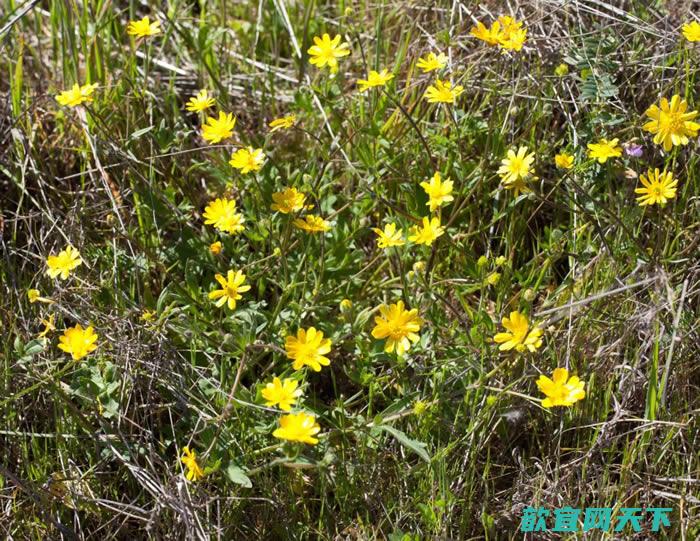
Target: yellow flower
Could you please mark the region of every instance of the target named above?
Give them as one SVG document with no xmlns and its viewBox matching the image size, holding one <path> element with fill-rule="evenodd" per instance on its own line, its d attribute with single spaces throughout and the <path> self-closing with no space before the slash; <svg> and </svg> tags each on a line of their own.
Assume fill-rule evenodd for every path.
<svg viewBox="0 0 700 541">
<path fill-rule="evenodd" d="M 462 94 L 464 90 L 463 86 L 459 85 L 452 88 L 452 83 L 448 81 L 442 81 L 437 79 L 434 86 L 432 85 L 428 87 L 424 95 L 427 99 L 429 103 L 447 103 L 454 104 L 458 96 Z"/>
<path fill-rule="evenodd" d="M 157 312 L 154 310 L 147 309 L 143 309 L 140 319 L 141 320 L 147 323 L 151 323 L 155 320 L 157 316 Z"/>
<path fill-rule="evenodd" d="M 217 230 L 233 234 L 240 232 L 244 229 L 243 223 L 246 221 L 243 216 L 236 212 L 236 205 L 235 200 L 223 198 L 217 198 L 206 206 L 203 215 L 205 219 L 205 225 L 213 225 Z"/>
<path fill-rule="evenodd" d="M 325 355 L 331 351 L 331 339 L 324 339 L 323 331 L 317 331 L 313 326 L 306 330 L 302 328 L 298 329 L 296 336 L 287 336 L 285 339 L 285 349 L 288 358 L 294 361 L 292 366 L 294 370 L 299 370 L 305 365 L 309 366 L 313 371 L 319 372 L 322 366 L 328 366 L 330 361 Z"/>
<path fill-rule="evenodd" d="M 526 192 L 531 190 L 526 185 L 524 181 L 530 177 L 534 180 L 534 170 L 532 167 L 535 157 L 534 153 L 527 154 L 528 150 L 526 146 L 521 146 L 516 154 L 513 149 L 508 149 L 506 157 L 502 161 L 498 172 L 506 189 L 515 189 L 516 198 L 520 191 Z"/>
<path fill-rule="evenodd" d="M 418 342 L 420 338 L 418 334 L 422 321 L 418 315 L 418 309 L 406 310 L 403 301 L 398 301 L 397 303 L 388 305 L 384 304 L 379 307 L 380 315 L 375 317 L 375 326 L 371 333 L 373 337 L 380 340 L 386 338 L 386 342 L 384 351 L 388 353 L 395 351 L 400 356 L 410 349 L 412 343 Z"/>
<path fill-rule="evenodd" d="M 290 378 L 285 378 L 282 382 L 278 377 L 274 377 L 273 381 L 267 384 L 261 393 L 266 402 L 266 406 L 271 407 L 278 405 L 281 410 L 286 411 L 290 411 L 292 407 L 295 403 L 298 397 L 302 396 L 303 392 L 301 389 L 298 389 L 298 381 Z"/>
<path fill-rule="evenodd" d="M 401 228 L 397 229 L 396 223 L 390 223 L 385 225 L 384 230 L 377 228 L 372 229 L 378 236 L 378 247 L 384 249 L 394 246 L 401 246 L 405 244 L 403 237 L 403 231 Z"/>
<path fill-rule="evenodd" d="M 439 217 L 434 217 L 431 219 L 428 217 L 422 217 L 422 226 L 412 226 L 410 232 L 411 234 L 408 238 L 409 241 L 419 244 L 431 245 L 434 240 L 443 235 L 445 231 L 441 224 Z"/>
<path fill-rule="evenodd" d="M 497 45 L 504 49 L 509 50 L 520 51 L 526 40 L 527 34 L 527 29 L 522 28 L 523 23 L 517 21 L 509 16 L 500 16 L 497 21 L 493 22 L 489 29 L 482 22 L 477 22 L 476 26 L 471 29 L 470 34 L 485 42 L 490 45 Z"/>
<path fill-rule="evenodd" d="M 235 168 L 240 170 L 241 174 L 246 174 L 252 171 L 256 171 L 260 170 L 264 162 L 263 150 L 261 148 L 255 149 L 249 145 L 247 148 L 238 149 L 232 156 L 229 164 Z"/>
<path fill-rule="evenodd" d="M 555 68 L 554 72 L 556 76 L 562 77 L 566 76 L 569 72 L 569 68 L 567 64 L 565 63 L 561 63 Z"/>
<path fill-rule="evenodd" d="M 499 31 L 500 33 L 500 23 L 494 22 L 491 28 L 487 28 L 482 22 L 477 22 L 475 26 L 470 30 L 470 35 L 471 35 L 485 42 L 490 45 L 498 45 L 500 41 Z"/>
<path fill-rule="evenodd" d="M 38 289 L 27 289 L 27 296 L 30 303 L 40 302 L 50 304 L 55 302 L 49 298 L 42 297 Z"/>
<path fill-rule="evenodd" d="M 440 172 L 435 172 L 434 176 L 427 182 L 421 182 L 421 186 L 429 197 L 429 203 L 430 211 L 433 212 L 440 207 L 440 206 L 454 200 L 453 196 L 450 195 L 453 189 L 453 182 L 448 179 L 442 182 Z"/>
<path fill-rule="evenodd" d="M 502 325 L 510 332 L 497 333 L 494 337 L 494 341 L 501 344 L 498 349 L 502 351 L 507 351 L 514 348 L 518 351 L 523 351 L 527 349 L 532 352 L 536 351 L 542 344 L 542 330 L 536 326 L 530 331 L 527 317 L 517 311 L 512 311 L 509 317 L 502 318 Z"/>
<path fill-rule="evenodd" d="M 215 100 L 209 95 L 207 90 L 204 89 L 199 91 L 196 95 L 190 98 L 186 105 L 186 110 L 193 112 L 200 112 L 205 110 L 211 107 L 215 104 Z"/>
<path fill-rule="evenodd" d="M 307 52 L 310 56 L 309 62 L 319 68 L 322 68 L 327 65 L 333 73 L 337 72 L 338 66 L 338 58 L 346 56 L 350 54 L 348 43 L 341 43 L 341 35 L 336 35 L 332 40 L 329 35 L 326 33 L 321 37 L 313 37 L 314 45 L 309 48 Z"/>
<path fill-rule="evenodd" d="M 222 252 L 223 248 L 222 244 L 219 240 L 215 242 L 210 244 L 209 249 L 211 253 L 215 256 L 220 254 Z"/>
<path fill-rule="evenodd" d="M 427 410 L 429 405 L 425 401 L 421 400 L 416 400 L 413 405 L 413 414 L 417 416 L 423 415 Z"/>
<path fill-rule="evenodd" d="M 697 21 L 693 21 L 682 26 L 682 32 L 684 36 L 688 41 L 695 42 L 700 41 L 700 25 Z"/>
<path fill-rule="evenodd" d="M 81 86 L 75 83 L 70 90 L 64 91 L 57 95 L 56 99 L 59 104 L 63 106 L 75 107 L 83 103 L 89 103 L 93 101 L 93 97 L 92 94 L 99 84 L 86 84 Z"/>
<path fill-rule="evenodd" d="M 564 152 L 561 153 L 556 155 L 555 158 L 555 163 L 556 167 L 563 169 L 571 169 L 574 164 L 574 156 Z"/>
<path fill-rule="evenodd" d="M 584 384 L 576 375 L 569 378 L 568 370 L 565 368 L 557 368 L 553 371 L 552 380 L 545 375 L 541 375 L 536 383 L 541 392 L 547 396 L 543 399 L 541 403 L 543 407 L 548 408 L 559 406 L 570 406 L 585 397 Z"/>
<path fill-rule="evenodd" d="M 444 68 L 447 64 L 448 60 L 447 56 L 443 53 L 436 54 L 431 52 L 424 58 L 419 58 L 417 63 L 417 67 L 421 69 L 425 73 Z"/>
<path fill-rule="evenodd" d="M 314 445 L 318 443 L 318 439 L 313 437 L 321 430 L 314 416 L 303 412 L 293 414 L 289 414 L 285 415 L 280 418 L 280 427 L 273 432 L 273 436 L 280 439 Z"/>
<path fill-rule="evenodd" d="M 488 285 L 493 286 L 497 285 L 500 279 L 501 275 L 500 273 L 496 272 L 492 272 L 486 277 L 485 281 Z"/>
<path fill-rule="evenodd" d="M 48 268 L 46 272 L 51 278 L 60 277 L 60 279 L 64 280 L 68 278 L 73 270 L 83 263 L 83 262 L 78 251 L 70 245 L 56 255 L 49 255 L 47 259 L 47 264 Z"/>
<path fill-rule="evenodd" d="M 221 307 L 227 303 L 230 310 L 234 310 L 236 306 L 236 301 L 242 298 L 241 294 L 250 290 L 252 286 L 244 285 L 246 275 L 240 271 L 229 270 L 225 279 L 220 273 L 215 275 L 216 281 L 221 285 L 222 289 L 211 291 L 208 295 L 208 299 L 215 300 L 216 307 Z"/>
<path fill-rule="evenodd" d="M 147 37 L 156 35 L 160 33 L 160 22 L 157 20 L 151 23 L 149 17 L 147 16 L 138 21 L 130 21 L 127 26 L 127 32 L 129 35 L 133 35 L 137 37 Z"/>
<path fill-rule="evenodd" d="M 502 34 L 499 44 L 503 49 L 515 51 L 520 51 L 525 43 L 527 36 L 527 29 L 516 28 Z"/>
<path fill-rule="evenodd" d="M 507 258 L 504 256 L 498 256 L 497 258 L 496 256 L 495 262 L 496 266 L 500 266 L 504 265 L 507 261 Z"/>
<path fill-rule="evenodd" d="M 38 334 L 39 337 L 42 338 L 46 336 L 50 332 L 56 330 L 54 323 L 55 319 L 55 314 L 50 314 L 47 319 L 42 319 L 41 322 L 45 327 L 43 331 Z"/>
<path fill-rule="evenodd" d="M 280 192 L 272 193 L 273 204 L 271 206 L 271 210 L 280 212 L 286 214 L 302 210 L 304 206 L 305 199 L 305 195 L 293 188 L 286 188 Z"/>
<path fill-rule="evenodd" d="M 74 327 L 65 329 L 63 334 L 59 339 L 59 343 L 58 348 L 72 355 L 73 360 L 78 360 L 86 356 L 97 348 L 96 342 L 99 336 L 94 331 L 92 326 L 83 329 L 79 323 Z"/>
<path fill-rule="evenodd" d="M 689 137 L 697 137 L 700 124 L 691 121 L 698 116 L 698 111 L 686 112 L 688 107 L 686 100 L 681 99 L 679 95 L 674 95 L 669 102 L 666 98 L 662 98 L 659 107 L 655 104 L 651 105 L 645 113 L 651 120 L 643 126 L 643 130 L 656 134 L 653 140 L 654 144 L 663 144 L 664 151 L 670 151 L 673 146 L 689 144 Z"/>
<path fill-rule="evenodd" d="M 341 313 L 346 313 L 348 312 L 352 309 L 353 305 L 352 301 L 349 299 L 345 298 L 344 297 L 339 304 L 339 306 Z"/>
<path fill-rule="evenodd" d="M 643 206 L 657 204 L 664 206 L 668 200 L 674 198 L 676 195 L 678 180 L 674 179 L 672 173 L 665 170 L 661 173 L 658 168 L 653 170 L 649 169 L 646 177 L 643 173 L 639 177 L 643 187 L 634 189 L 636 194 L 642 194 L 637 199 L 639 205 Z"/>
<path fill-rule="evenodd" d="M 622 149 L 618 145 L 619 139 L 616 138 L 609 141 L 606 139 L 602 139 L 596 144 L 588 144 L 587 146 L 589 150 L 588 154 L 590 158 L 597 159 L 599 163 L 605 163 L 609 158 L 620 157 L 622 154 Z"/>
<path fill-rule="evenodd" d="M 394 78 L 394 75 L 389 73 L 387 69 L 384 69 L 380 72 L 370 70 L 367 80 L 358 80 L 357 83 L 360 88 L 359 90 L 361 93 L 366 91 L 372 87 L 384 86 L 387 82 Z"/>
<path fill-rule="evenodd" d="M 232 136 L 236 120 L 233 116 L 233 113 L 225 113 L 220 111 L 218 118 L 208 117 L 205 125 L 202 126 L 202 138 L 212 144 L 216 144 L 223 140 Z"/>
<path fill-rule="evenodd" d="M 297 117 L 293 114 L 286 116 L 272 120 L 269 124 L 270 130 L 271 133 L 282 129 L 288 129 L 294 126 Z"/>
<path fill-rule="evenodd" d="M 324 232 L 330 230 L 330 224 L 321 217 L 313 215 L 307 215 L 304 219 L 298 218 L 294 220 L 293 225 L 298 228 L 312 233 L 319 232 Z"/>
<path fill-rule="evenodd" d="M 195 452 L 190 450 L 186 445 L 182 450 L 183 454 L 180 461 L 186 466 L 186 479 L 190 481 L 197 481 L 201 479 L 205 476 L 204 472 L 197 462 Z"/>
</svg>

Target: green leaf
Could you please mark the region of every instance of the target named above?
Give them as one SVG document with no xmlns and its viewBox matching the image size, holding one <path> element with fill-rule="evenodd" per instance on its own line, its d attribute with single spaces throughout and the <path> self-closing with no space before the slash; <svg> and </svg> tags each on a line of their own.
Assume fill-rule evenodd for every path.
<svg viewBox="0 0 700 541">
<path fill-rule="evenodd" d="M 386 425 L 380 425 L 376 427 L 392 435 L 400 444 L 416 453 L 418 456 L 426 462 L 430 462 L 431 458 L 426 450 L 427 444 L 410 438 L 403 432 L 393 427 Z"/>
<path fill-rule="evenodd" d="M 244 487 L 248 488 L 252 488 L 252 483 L 250 479 L 241 468 L 233 464 L 229 464 L 225 471 L 225 473 L 229 480 Z"/>
</svg>

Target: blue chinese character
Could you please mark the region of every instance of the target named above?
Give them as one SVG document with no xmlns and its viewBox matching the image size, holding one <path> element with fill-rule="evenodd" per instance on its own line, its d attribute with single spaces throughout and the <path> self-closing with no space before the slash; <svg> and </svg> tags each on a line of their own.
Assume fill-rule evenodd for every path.
<svg viewBox="0 0 700 541">
<path fill-rule="evenodd" d="M 546 519 L 550 514 L 549 510 L 541 508 L 535 508 L 527 506 L 523 511 L 523 515 L 521 520 L 520 531 L 526 532 L 539 531 L 547 531 Z"/>
<path fill-rule="evenodd" d="M 653 513 L 652 522 L 652 531 L 657 532 L 662 524 L 664 527 L 670 526 L 670 521 L 667 514 L 674 510 L 671 508 L 649 508 L 645 511 Z"/>
<path fill-rule="evenodd" d="M 621 508 L 622 516 L 617 517 L 617 523 L 615 529 L 616 532 L 622 531 L 628 522 L 631 524 L 634 531 L 639 532 L 641 528 L 640 521 L 642 517 L 635 514 L 637 511 L 641 511 L 641 508 Z"/>
<path fill-rule="evenodd" d="M 586 508 L 583 523 L 583 532 L 594 529 L 598 529 L 606 531 L 610 528 L 612 516 L 612 508 Z"/>
<path fill-rule="evenodd" d="M 554 510 L 555 523 L 551 531 L 560 532 L 574 532 L 578 530 L 577 520 L 581 510 L 566 506 L 562 508 Z"/>
</svg>

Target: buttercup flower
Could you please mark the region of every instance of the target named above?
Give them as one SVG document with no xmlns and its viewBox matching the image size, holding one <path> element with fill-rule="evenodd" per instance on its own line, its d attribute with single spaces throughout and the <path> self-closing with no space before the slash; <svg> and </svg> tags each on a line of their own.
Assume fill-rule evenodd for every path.
<svg viewBox="0 0 700 541">
<path fill-rule="evenodd" d="M 403 301 L 398 301 L 397 303 L 388 305 L 384 304 L 379 307 L 380 315 L 375 317 L 375 326 L 371 333 L 373 337 L 380 340 L 386 338 L 386 342 L 384 351 L 388 353 L 396 351 L 397 355 L 401 356 L 410 349 L 411 343 L 415 343 L 419 341 L 420 337 L 418 333 L 421 327 L 422 321 L 418 314 L 418 309 L 406 310 Z"/>
<path fill-rule="evenodd" d="M 585 397 L 584 384 L 576 375 L 569 378 L 568 370 L 565 368 L 557 368 L 553 371 L 552 380 L 545 375 L 541 375 L 536 383 L 541 392 L 547 396 L 541 400 L 542 407 L 549 408 L 559 406 L 570 406 Z"/>
<path fill-rule="evenodd" d="M 446 103 L 453 104 L 456 102 L 456 98 L 462 94 L 464 90 L 463 86 L 459 85 L 452 88 L 452 83 L 448 81 L 443 81 L 437 79 L 434 86 L 432 85 L 428 87 L 424 95 L 425 98 L 431 103 Z"/>
<path fill-rule="evenodd" d="M 297 117 L 293 114 L 290 115 L 272 120 L 269 124 L 270 130 L 271 133 L 282 129 L 288 129 L 294 126 Z"/>
<path fill-rule="evenodd" d="M 59 104 L 63 106 L 75 107 L 83 103 L 89 103 L 93 101 L 93 92 L 98 86 L 97 82 L 96 84 L 86 84 L 81 86 L 75 83 L 70 90 L 64 91 L 57 95 L 56 99 Z"/>
<path fill-rule="evenodd" d="M 161 32 L 160 28 L 160 23 L 157 19 L 152 23 L 147 15 L 138 21 L 130 21 L 127 26 L 127 33 L 140 38 L 153 36 L 158 34 Z"/>
<path fill-rule="evenodd" d="M 57 255 L 49 255 L 47 259 L 47 264 L 48 268 L 46 272 L 51 278 L 61 277 L 59 278 L 63 280 L 68 278 L 73 270 L 83 263 L 79 253 L 76 249 L 69 245 Z"/>
<path fill-rule="evenodd" d="M 255 149 L 249 146 L 245 148 L 238 149 L 232 156 L 229 164 L 235 168 L 240 170 L 241 174 L 246 174 L 252 171 L 256 171 L 260 170 L 264 162 L 263 150 L 261 148 Z"/>
<path fill-rule="evenodd" d="M 309 62 L 319 68 L 323 68 L 324 66 L 328 66 L 333 74 L 338 70 L 338 58 L 346 56 L 350 54 L 348 43 L 341 43 L 341 35 L 336 35 L 332 40 L 327 33 L 320 37 L 313 37 L 314 45 L 309 48 L 307 52 L 310 56 Z"/>
<path fill-rule="evenodd" d="M 200 112 L 205 110 L 211 107 L 215 104 L 215 100 L 209 95 L 207 90 L 204 89 L 199 91 L 196 95 L 190 98 L 186 105 L 186 110 L 193 112 Z"/>
<path fill-rule="evenodd" d="M 482 22 L 477 22 L 476 26 L 471 29 L 470 34 L 490 45 L 497 45 L 506 50 L 520 51 L 526 40 L 527 34 L 527 29 L 522 28 L 523 23 L 517 21 L 509 16 L 500 16 L 497 21 L 493 22 L 489 29 Z"/>
<path fill-rule="evenodd" d="M 644 125 L 643 129 L 655 135 L 653 140 L 654 144 L 662 144 L 665 151 L 670 151 L 673 146 L 687 145 L 690 137 L 697 137 L 700 124 L 691 121 L 698 116 L 698 111 L 686 112 L 689 104 L 678 95 L 674 95 L 669 102 L 665 97 L 660 100 L 660 107 L 655 104 L 651 105 L 645 113 L 651 120 Z"/>
<path fill-rule="evenodd" d="M 190 481 L 198 481 L 204 477 L 204 472 L 197 462 L 195 452 L 190 450 L 186 445 L 182 450 L 183 453 L 180 461 L 186 466 L 186 479 Z"/>
<path fill-rule="evenodd" d="M 664 170 L 661 174 L 657 167 L 653 171 L 649 169 L 646 176 L 642 173 L 639 177 L 643 187 L 634 189 L 636 193 L 641 195 L 637 199 L 639 206 L 644 206 L 658 204 L 663 207 L 668 201 L 676 196 L 678 180 L 674 179 L 672 173 Z"/>
<path fill-rule="evenodd" d="M 424 58 L 419 58 L 417 63 L 417 67 L 421 69 L 425 73 L 444 68 L 447 64 L 448 60 L 447 56 L 443 53 L 436 54 L 431 52 Z"/>
<path fill-rule="evenodd" d="M 232 234 L 238 233 L 244 229 L 243 223 L 246 221 L 243 216 L 236 212 L 236 203 L 234 199 L 217 198 L 206 206 L 203 215 L 205 219 L 205 225 L 213 225 L 217 230 Z"/>
<path fill-rule="evenodd" d="M 30 303 L 40 302 L 48 304 L 54 303 L 53 299 L 42 297 L 38 289 L 27 289 L 27 296 Z"/>
<path fill-rule="evenodd" d="M 535 157 L 534 153 L 527 154 L 528 150 L 526 146 L 521 146 L 516 154 L 513 149 L 508 150 L 506 158 L 504 158 L 498 172 L 503 182 L 504 188 L 514 190 L 516 198 L 522 192 L 526 193 L 532 191 L 525 182 L 529 180 L 535 180 L 533 165 Z"/>
<path fill-rule="evenodd" d="M 443 235 L 445 231 L 441 224 L 439 217 L 434 217 L 431 219 L 428 217 L 422 217 L 422 226 L 412 226 L 410 230 L 411 235 L 408 238 L 409 241 L 419 244 L 431 245 L 434 240 Z"/>
<path fill-rule="evenodd" d="M 218 255 L 222 252 L 223 246 L 222 248 L 222 243 L 219 241 L 217 241 L 211 244 L 210 244 L 209 248 L 210 252 L 214 255 Z"/>
<path fill-rule="evenodd" d="M 609 141 L 606 139 L 602 139 L 596 144 L 589 143 L 587 146 L 589 150 L 588 154 L 590 158 L 597 159 L 599 163 L 605 163 L 608 159 L 622 156 L 622 150 L 618 145 L 619 139 L 616 138 Z"/>
<path fill-rule="evenodd" d="M 321 217 L 313 215 L 307 215 L 303 218 L 298 218 L 294 220 L 293 225 L 298 228 L 312 233 L 319 232 L 324 232 L 330 230 L 330 224 Z"/>
<path fill-rule="evenodd" d="M 225 278 L 220 274 L 215 274 L 215 279 L 222 287 L 222 289 L 212 291 L 208 294 L 208 298 L 212 300 L 216 300 L 215 305 L 220 308 L 227 303 L 230 310 L 234 310 L 236 306 L 236 301 L 242 298 L 241 294 L 250 290 L 252 286 L 244 285 L 246 275 L 239 271 L 229 270 Z"/>
<path fill-rule="evenodd" d="M 403 237 L 403 231 L 401 228 L 397 229 L 396 223 L 390 223 L 385 225 L 384 230 L 378 228 L 374 228 L 371 230 L 379 236 L 377 243 L 379 248 L 385 249 L 394 246 L 401 246 L 405 244 Z"/>
<path fill-rule="evenodd" d="M 65 329 L 63 334 L 59 339 L 59 343 L 58 348 L 72 355 L 73 360 L 79 360 L 86 356 L 97 348 L 96 342 L 99 336 L 94 331 L 92 325 L 84 329 L 78 324 L 74 327 Z"/>
<path fill-rule="evenodd" d="M 273 436 L 280 439 L 314 445 L 318 443 L 318 439 L 314 437 L 320 430 L 320 427 L 316 421 L 314 416 L 303 412 L 285 415 L 280 418 L 280 427 L 273 432 Z"/>
<path fill-rule="evenodd" d="M 358 80 L 357 83 L 360 88 L 359 89 L 360 93 L 367 91 L 369 88 L 383 86 L 389 81 L 394 78 L 394 75 L 389 73 L 387 69 L 384 69 L 380 72 L 370 70 L 367 80 Z"/>
<path fill-rule="evenodd" d="M 296 336 L 287 336 L 285 340 L 285 349 L 288 358 L 294 361 L 292 366 L 294 370 L 299 370 L 304 366 L 308 366 L 314 371 L 319 372 L 322 366 L 328 366 L 331 362 L 325 355 L 330 352 L 332 343 L 330 339 L 324 339 L 324 334 L 313 327 L 307 329 L 299 328 Z"/>
<path fill-rule="evenodd" d="M 502 325 L 510 332 L 497 333 L 494 337 L 494 341 L 501 344 L 498 349 L 502 351 L 507 351 L 514 348 L 518 351 L 521 352 L 527 349 L 532 353 L 542 345 L 542 330 L 536 326 L 530 331 L 527 317 L 517 311 L 512 311 L 509 317 L 502 318 Z"/>
<path fill-rule="evenodd" d="M 429 207 L 431 212 L 433 212 L 444 204 L 453 201 L 453 196 L 451 195 L 453 188 L 453 182 L 447 178 L 445 181 L 441 181 L 441 176 L 439 172 L 435 172 L 432 178 L 427 182 L 421 182 L 421 186 L 429 198 Z"/>
<path fill-rule="evenodd" d="M 500 23 L 494 22 L 490 28 L 488 28 L 481 22 L 477 22 L 475 26 L 470 30 L 470 35 L 471 35 L 485 42 L 490 45 L 498 45 L 500 41 Z"/>
<path fill-rule="evenodd" d="M 574 156 L 565 152 L 555 155 L 555 164 L 557 168 L 564 169 L 571 169 L 574 164 Z"/>
<path fill-rule="evenodd" d="M 220 111 L 218 118 L 208 117 L 205 124 L 202 127 L 202 138 L 211 144 L 215 144 L 232 136 L 236 120 L 233 116 L 233 113 L 225 113 Z"/>
<path fill-rule="evenodd" d="M 42 319 L 41 322 L 44 326 L 44 330 L 39 333 L 38 337 L 42 338 L 46 336 L 50 332 L 56 330 L 54 323 L 55 319 L 55 316 L 52 312 L 47 319 Z"/>
<path fill-rule="evenodd" d="M 697 21 L 693 21 L 682 26 L 682 32 L 684 36 L 688 41 L 695 42 L 700 41 L 700 25 Z"/>
<path fill-rule="evenodd" d="M 286 188 L 280 192 L 272 193 L 273 204 L 271 206 L 271 210 L 286 214 L 299 211 L 303 209 L 305 200 L 305 195 L 293 188 Z"/>
<path fill-rule="evenodd" d="M 290 378 L 285 378 L 282 382 L 278 377 L 274 377 L 273 381 L 267 384 L 261 393 L 262 397 L 266 400 L 266 406 L 273 407 L 276 405 L 283 411 L 290 411 L 292 407 L 295 403 L 298 397 L 302 396 L 303 393 L 301 389 L 298 389 L 298 381 Z"/>
</svg>

